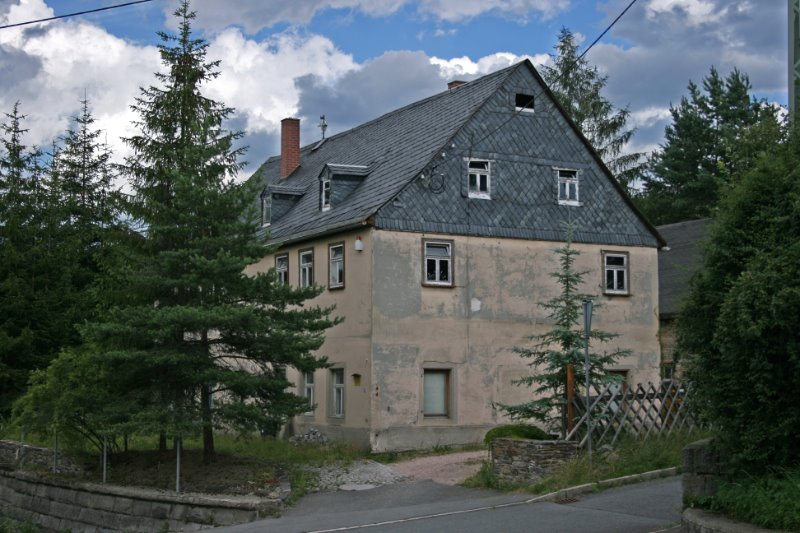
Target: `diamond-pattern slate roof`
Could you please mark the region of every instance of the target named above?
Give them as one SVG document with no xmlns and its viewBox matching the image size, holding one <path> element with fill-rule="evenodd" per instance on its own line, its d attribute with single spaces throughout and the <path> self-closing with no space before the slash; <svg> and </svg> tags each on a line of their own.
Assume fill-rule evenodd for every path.
<svg viewBox="0 0 800 533">
<path fill-rule="evenodd" d="M 575 242 L 655 247 L 662 241 L 654 228 L 640 215 L 571 121 L 566 117 L 530 63 L 525 61 L 404 107 L 301 150 L 301 166 L 285 179 L 279 179 L 280 158 L 270 158 L 252 177 L 274 190 L 305 190 L 305 194 L 290 211 L 270 226 L 271 242 L 297 241 L 369 222 L 377 227 L 392 230 L 563 241 L 565 220 L 573 220 Z M 369 167 L 369 174 L 343 199 L 326 211 L 319 211 L 319 177 L 326 164 L 332 169 L 348 164 Z M 469 157 L 492 160 L 492 200 L 468 199 L 465 160 Z M 576 168 L 581 172 L 581 208 L 558 205 L 555 167 Z M 516 91 L 532 92 L 536 99 L 536 113 L 514 113 L 513 99 Z"/>
<path fill-rule="evenodd" d="M 679 311 L 682 300 L 688 291 L 690 277 L 700 265 L 701 249 L 702 244 L 708 237 L 713 220 L 707 218 L 659 226 L 657 229 L 666 241 L 668 247 L 659 251 L 659 312 L 661 317 L 668 318 L 673 316 Z"/>
</svg>

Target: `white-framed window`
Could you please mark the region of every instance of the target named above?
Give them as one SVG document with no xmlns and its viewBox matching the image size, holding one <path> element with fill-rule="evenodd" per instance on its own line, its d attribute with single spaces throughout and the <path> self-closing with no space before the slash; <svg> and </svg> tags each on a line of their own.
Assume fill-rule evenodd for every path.
<svg viewBox="0 0 800 533">
<path fill-rule="evenodd" d="M 344 288 L 344 275 L 345 271 L 344 254 L 344 243 L 337 243 L 329 246 L 329 289 L 339 289 Z"/>
<path fill-rule="evenodd" d="M 303 394 L 307 402 L 307 411 L 303 414 L 312 415 L 315 407 L 315 393 L 314 372 L 303 372 Z"/>
<path fill-rule="evenodd" d="M 452 241 L 443 241 L 423 240 L 424 257 L 423 266 L 424 270 L 423 275 L 423 283 L 427 285 L 444 286 L 452 286 L 452 249 L 453 245 Z"/>
<path fill-rule="evenodd" d="M 570 205 L 577 206 L 581 205 L 579 201 L 579 179 L 577 170 L 563 169 L 557 169 L 558 179 L 557 177 L 558 187 L 558 203 L 562 205 Z"/>
<path fill-rule="evenodd" d="M 446 417 L 450 416 L 450 403 L 451 371 L 448 369 L 423 369 L 423 405 L 422 409 L 424 417 Z"/>
<path fill-rule="evenodd" d="M 468 160 L 468 196 L 472 198 L 491 199 L 491 181 L 490 162 L 486 160 Z"/>
<path fill-rule="evenodd" d="M 261 196 L 261 221 L 262 227 L 269 226 L 271 222 L 272 206 L 272 196 L 266 189 Z"/>
<path fill-rule="evenodd" d="M 280 255 L 275 255 L 275 268 L 277 276 L 277 280 L 279 285 L 288 285 L 289 263 L 289 258 L 288 254 L 284 254 Z"/>
<path fill-rule="evenodd" d="M 308 287 L 314 284 L 313 269 L 313 249 L 308 249 L 299 251 L 299 287 Z"/>
<path fill-rule="evenodd" d="M 629 292 L 629 255 L 625 252 L 611 252 L 603 251 L 604 278 L 604 292 L 607 294 L 622 294 L 627 295 Z"/>
<path fill-rule="evenodd" d="M 320 194 L 320 211 L 328 211 L 331 207 L 331 182 L 330 177 L 325 177 L 321 179 Z"/>
<path fill-rule="evenodd" d="M 515 98 L 515 110 L 519 112 L 523 112 L 534 113 L 534 97 L 532 94 L 516 93 Z"/>
<path fill-rule="evenodd" d="M 345 411 L 345 392 L 344 369 L 340 368 L 330 369 L 332 402 L 331 405 L 331 417 L 344 417 Z"/>
</svg>

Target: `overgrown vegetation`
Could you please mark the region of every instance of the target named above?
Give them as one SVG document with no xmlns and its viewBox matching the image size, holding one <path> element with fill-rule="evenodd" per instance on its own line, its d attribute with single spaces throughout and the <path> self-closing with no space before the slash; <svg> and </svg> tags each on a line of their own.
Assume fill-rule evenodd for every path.
<svg viewBox="0 0 800 533">
<path fill-rule="evenodd" d="M 522 424 L 507 424 L 493 428 L 487 432 L 484 438 L 484 444 L 489 445 L 493 439 L 500 438 L 511 438 L 537 440 L 547 440 L 553 437 L 537 426 Z"/>
<path fill-rule="evenodd" d="M 732 483 L 723 484 L 713 497 L 699 500 L 693 504 L 727 515 L 725 516 L 765 528 L 789 531 L 800 531 L 800 468 L 796 467 L 792 469 L 777 469 L 766 475 L 756 476 L 746 476 Z"/>
<path fill-rule="evenodd" d="M 525 486 L 504 484 L 495 479 L 488 463 L 484 464 L 480 472 L 466 481 L 464 485 L 470 487 L 482 487 L 503 490 L 523 489 L 538 494 L 543 494 L 578 485 L 655 470 L 679 466 L 682 459 L 681 450 L 688 444 L 707 436 L 704 431 L 689 431 L 675 432 L 668 436 L 653 437 L 646 439 L 627 437 L 620 439 L 612 450 L 595 453 L 591 467 L 585 454 L 565 463 L 561 468 L 540 482 Z"/>
</svg>

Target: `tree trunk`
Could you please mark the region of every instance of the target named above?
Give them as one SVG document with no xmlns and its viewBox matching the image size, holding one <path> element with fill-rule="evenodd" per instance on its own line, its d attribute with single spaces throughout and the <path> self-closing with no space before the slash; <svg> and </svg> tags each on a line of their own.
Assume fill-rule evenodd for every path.
<svg viewBox="0 0 800 533">
<path fill-rule="evenodd" d="M 204 464 L 208 464 L 213 457 L 215 452 L 214 447 L 214 442 L 212 420 L 211 395 L 210 387 L 207 383 L 201 386 L 201 408 L 203 427 L 203 458 Z"/>
</svg>

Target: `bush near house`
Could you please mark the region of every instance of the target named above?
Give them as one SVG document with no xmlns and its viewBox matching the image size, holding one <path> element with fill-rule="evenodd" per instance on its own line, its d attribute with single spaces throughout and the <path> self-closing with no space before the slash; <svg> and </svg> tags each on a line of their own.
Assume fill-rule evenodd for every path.
<svg viewBox="0 0 800 533">
<path fill-rule="evenodd" d="M 489 445 L 493 439 L 502 438 L 511 438 L 537 440 L 548 440 L 553 437 L 537 426 L 521 424 L 508 424 L 495 427 L 488 431 L 484 438 L 484 444 Z"/>
</svg>

